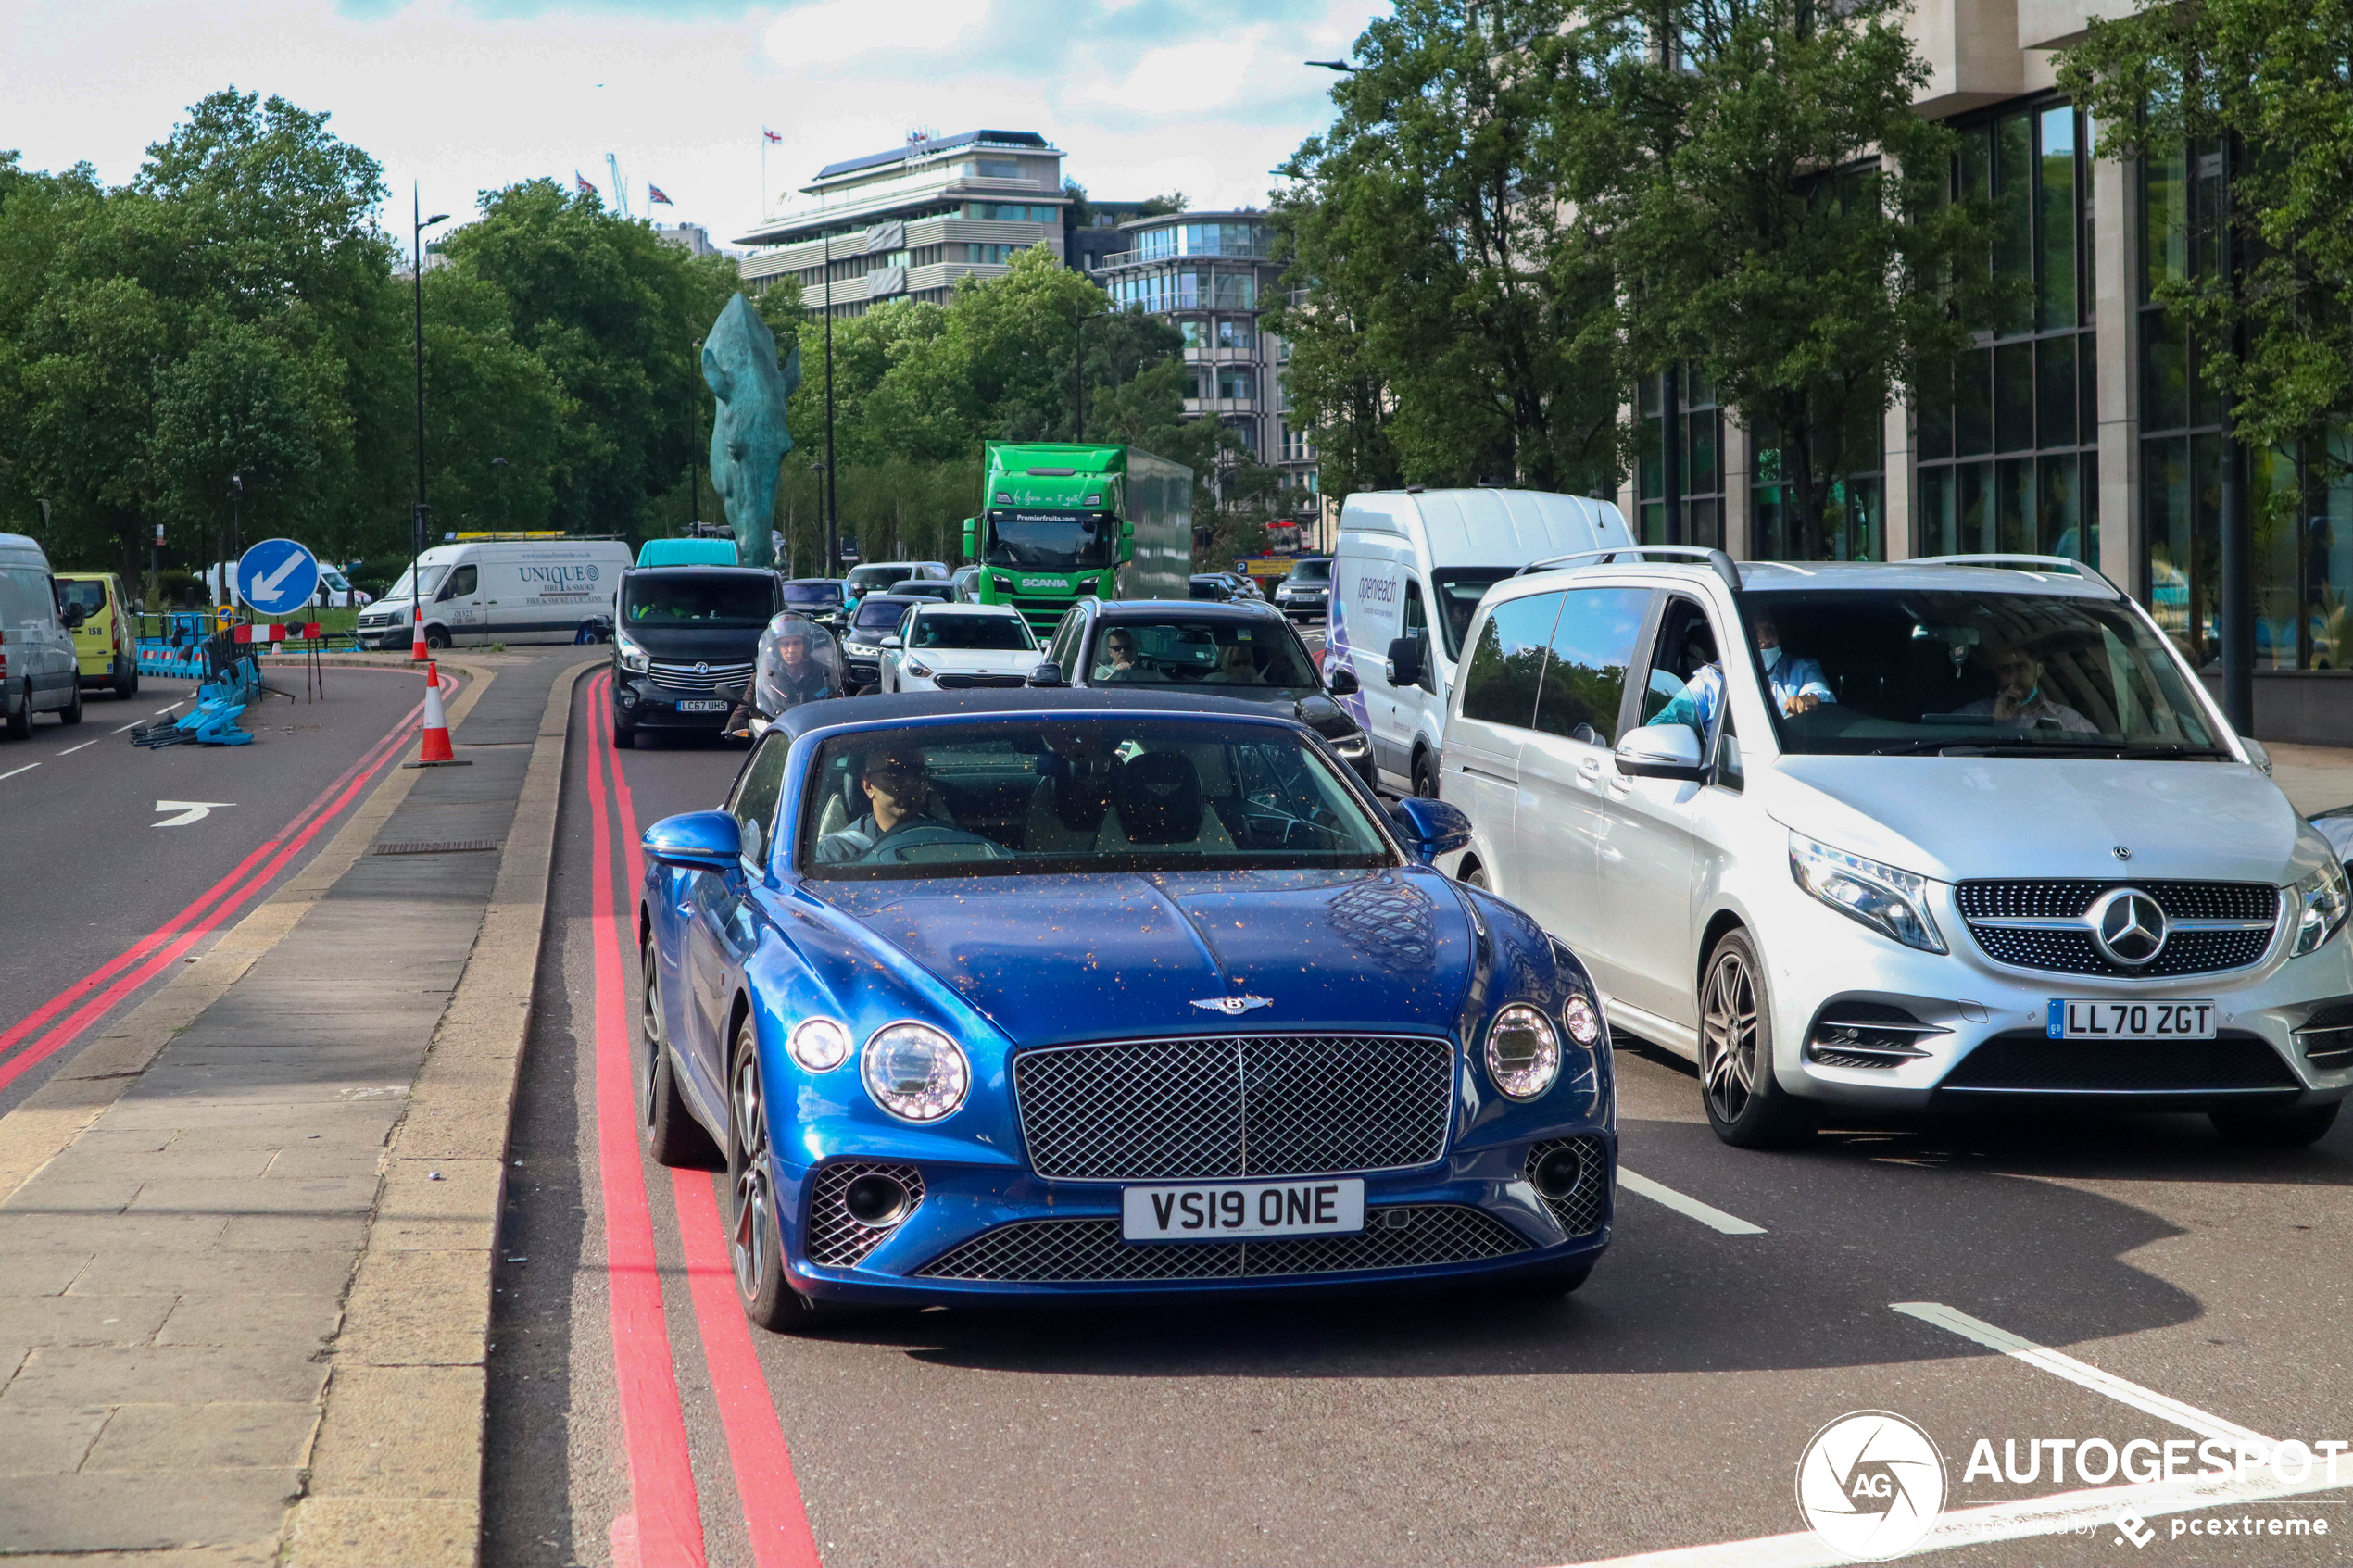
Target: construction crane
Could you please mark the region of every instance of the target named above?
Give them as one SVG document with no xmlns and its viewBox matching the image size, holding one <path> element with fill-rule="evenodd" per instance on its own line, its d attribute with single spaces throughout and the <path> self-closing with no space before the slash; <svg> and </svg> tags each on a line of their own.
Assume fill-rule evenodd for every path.
<svg viewBox="0 0 2353 1568">
<path fill-rule="evenodd" d="M 616 156 L 609 151 L 606 157 L 617 205 L 622 217 L 626 220 L 633 218 L 626 188 L 620 172 Z"/>
</svg>

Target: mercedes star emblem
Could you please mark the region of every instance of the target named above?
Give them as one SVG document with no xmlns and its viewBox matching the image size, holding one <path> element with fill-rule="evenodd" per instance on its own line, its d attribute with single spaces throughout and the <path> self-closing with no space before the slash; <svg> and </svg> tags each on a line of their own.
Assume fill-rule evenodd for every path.
<svg viewBox="0 0 2353 1568">
<path fill-rule="evenodd" d="M 1196 1008 L 1221 1012 L 1228 1016 L 1238 1016 L 1249 1010 L 1271 1006 L 1271 999 L 1253 995 L 1193 999 L 1190 1004 Z"/>
<path fill-rule="evenodd" d="M 2123 966 L 2138 969 L 2154 960 L 2165 945 L 2168 930 L 2167 917 L 2158 903 L 2143 890 L 2127 887 L 2110 891 L 2095 905 L 2089 916 L 2095 944 L 2108 960 Z"/>
<path fill-rule="evenodd" d="M 2128 861 L 2133 857 L 2131 847 L 2121 845 L 2112 847 L 2112 853 L 2119 861 Z"/>
<path fill-rule="evenodd" d="M 710 671 L 708 662 L 699 661 L 695 666 L 696 672 L 699 674 L 706 674 Z"/>
</svg>

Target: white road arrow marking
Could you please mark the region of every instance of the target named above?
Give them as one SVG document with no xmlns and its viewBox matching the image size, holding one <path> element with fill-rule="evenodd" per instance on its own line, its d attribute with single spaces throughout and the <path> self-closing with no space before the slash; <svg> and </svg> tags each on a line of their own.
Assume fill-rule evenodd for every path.
<svg viewBox="0 0 2353 1568">
<path fill-rule="evenodd" d="M 248 596 L 275 597 L 280 586 L 290 575 L 300 562 L 301 556 L 289 554 L 276 570 L 265 577 L 256 573 L 248 577 Z"/>
<path fill-rule="evenodd" d="M 190 824 L 205 819 L 213 809 L 226 808 L 235 804 L 225 802 L 195 802 L 170 800 L 158 800 L 154 807 L 157 811 L 176 811 L 180 814 L 151 825 L 157 827 L 171 827 Z"/>
</svg>

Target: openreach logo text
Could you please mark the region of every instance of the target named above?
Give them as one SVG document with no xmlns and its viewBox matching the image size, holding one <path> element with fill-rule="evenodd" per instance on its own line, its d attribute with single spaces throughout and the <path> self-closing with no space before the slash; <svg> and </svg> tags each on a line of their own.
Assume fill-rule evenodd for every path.
<svg viewBox="0 0 2353 1568">
<path fill-rule="evenodd" d="M 1944 1503 L 1947 1482 L 1944 1461 L 1931 1437 L 1915 1423 L 1891 1412 L 1869 1410 L 1844 1415 L 1816 1432 L 1799 1463 L 1796 1481 L 1798 1505 L 1809 1526 L 1831 1548 L 1859 1562 L 1894 1558 L 1918 1544 L 1933 1525 Z"/>
</svg>

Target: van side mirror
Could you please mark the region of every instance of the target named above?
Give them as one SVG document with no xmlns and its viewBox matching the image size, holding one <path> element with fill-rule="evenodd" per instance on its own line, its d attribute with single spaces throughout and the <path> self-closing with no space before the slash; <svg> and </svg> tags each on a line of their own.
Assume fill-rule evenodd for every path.
<svg viewBox="0 0 2353 1568">
<path fill-rule="evenodd" d="M 1662 778 L 1688 782 L 1703 782 L 1709 773 L 1702 759 L 1698 734 L 1688 725 L 1674 722 L 1642 726 L 1629 732 L 1617 744 L 1613 757 L 1619 773 L 1629 777 Z"/>
<path fill-rule="evenodd" d="M 1327 689 L 1332 695 L 1341 696 L 1354 695 L 1360 691 L 1361 684 L 1353 666 L 1344 665 L 1329 676 Z"/>
<path fill-rule="evenodd" d="M 77 602 L 69 602 L 62 607 L 59 615 L 60 624 L 68 631 L 79 630 L 86 619 L 86 611 L 83 606 Z"/>
<path fill-rule="evenodd" d="M 1384 673 L 1388 684 L 1394 688 L 1420 684 L 1426 672 L 1426 639 L 1416 636 L 1402 636 L 1391 640 L 1388 648 Z"/>
<path fill-rule="evenodd" d="M 977 534 L 977 518 L 967 518 L 963 524 L 963 549 L 966 558 L 977 558 L 976 546 Z"/>
</svg>

